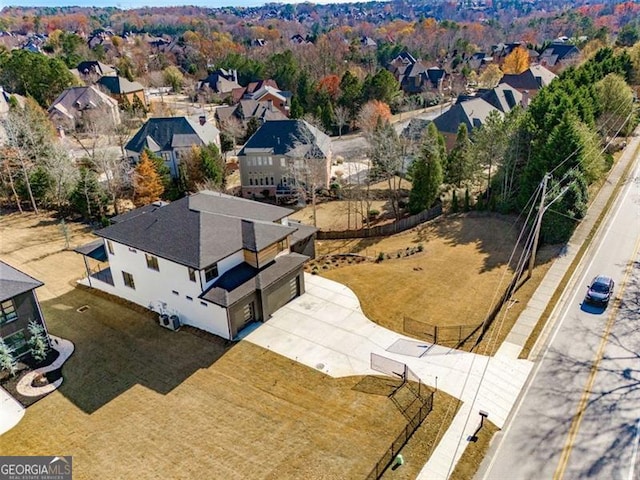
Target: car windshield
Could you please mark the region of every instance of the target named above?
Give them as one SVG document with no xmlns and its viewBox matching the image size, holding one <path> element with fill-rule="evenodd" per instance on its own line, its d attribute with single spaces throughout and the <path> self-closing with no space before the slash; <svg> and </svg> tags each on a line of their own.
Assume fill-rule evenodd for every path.
<svg viewBox="0 0 640 480">
<path fill-rule="evenodd" d="M 606 293 L 610 290 L 609 289 L 608 285 L 603 283 L 594 283 L 591 288 L 591 290 L 596 292 L 599 293 Z"/>
</svg>

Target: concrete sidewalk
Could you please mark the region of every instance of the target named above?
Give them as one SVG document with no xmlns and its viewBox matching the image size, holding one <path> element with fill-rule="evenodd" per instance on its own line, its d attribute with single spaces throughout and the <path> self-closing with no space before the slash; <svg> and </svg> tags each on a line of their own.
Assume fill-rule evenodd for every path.
<svg viewBox="0 0 640 480">
<path fill-rule="evenodd" d="M 419 342 L 373 323 L 363 314 L 356 295 L 346 286 L 318 276 L 305 274 L 306 293 L 278 310 L 271 319 L 248 334 L 246 340 L 290 358 L 334 377 L 361 375 L 382 375 L 370 367 L 371 352 L 404 363 L 427 385 L 443 390 L 465 402 L 421 473 L 421 478 L 445 479 L 463 452 L 467 437 L 475 431 L 479 419 L 478 410 L 489 411 L 489 420 L 502 427 L 532 367 L 530 361 L 499 357 L 489 357 Z M 419 347 L 423 347 L 423 353 L 419 356 Z M 398 349 L 398 339 L 403 347 Z"/>
<path fill-rule="evenodd" d="M 638 128 L 621 157 L 611 170 L 606 181 L 589 207 L 586 215 L 574 232 L 559 258 L 556 259 L 516 322 L 509 334 L 496 353 L 496 356 L 501 356 L 509 358 L 518 358 L 529 336 L 540 319 L 550 300 L 560 285 L 564 288 L 568 285 L 561 285 L 562 280 L 605 208 L 609 199 L 614 192 L 616 186 L 622 177 L 629 164 L 636 159 L 635 153 L 640 143 L 640 128 Z M 553 325 L 555 319 L 553 315 L 544 331 L 548 332 Z M 545 335 L 541 335 L 538 344 L 544 343 Z M 535 358 L 535 348 L 533 352 Z"/>
</svg>

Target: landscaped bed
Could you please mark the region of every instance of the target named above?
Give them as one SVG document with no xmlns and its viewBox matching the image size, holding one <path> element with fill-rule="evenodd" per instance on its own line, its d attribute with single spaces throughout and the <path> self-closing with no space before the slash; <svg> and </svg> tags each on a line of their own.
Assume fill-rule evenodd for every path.
<svg viewBox="0 0 640 480">
<path fill-rule="evenodd" d="M 27 396 L 23 395 L 18 391 L 17 386 L 21 379 L 27 374 L 38 368 L 47 366 L 53 363 L 60 354 L 56 350 L 50 349 L 47 354 L 46 358 L 41 361 L 37 361 L 29 354 L 21 358 L 16 364 L 16 370 L 14 375 L 10 375 L 8 371 L 0 371 L 0 386 L 13 396 L 23 407 L 27 407 L 35 403 L 47 395 L 31 396 Z M 38 376 L 32 384 L 34 386 L 44 386 L 52 383 L 61 378 L 61 370 L 59 369 Z"/>
</svg>

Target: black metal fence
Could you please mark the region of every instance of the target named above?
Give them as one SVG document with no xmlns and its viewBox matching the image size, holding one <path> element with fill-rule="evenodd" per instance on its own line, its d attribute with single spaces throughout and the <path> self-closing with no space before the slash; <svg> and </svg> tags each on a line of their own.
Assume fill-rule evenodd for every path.
<svg viewBox="0 0 640 480">
<path fill-rule="evenodd" d="M 425 397 L 421 397 L 421 402 L 417 411 L 413 417 L 409 419 L 407 424 L 390 446 L 384 453 L 366 478 L 368 480 L 375 480 L 379 479 L 394 460 L 397 455 L 433 409 L 433 404 L 434 392 L 431 393 Z"/>
<path fill-rule="evenodd" d="M 444 326 L 432 325 L 422 321 L 406 316 L 404 316 L 403 327 L 404 332 L 412 336 L 429 341 L 431 343 L 442 345 L 458 347 L 468 341 L 476 341 L 480 336 L 482 332 L 482 324 L 468 325 Z"/>
</svg>

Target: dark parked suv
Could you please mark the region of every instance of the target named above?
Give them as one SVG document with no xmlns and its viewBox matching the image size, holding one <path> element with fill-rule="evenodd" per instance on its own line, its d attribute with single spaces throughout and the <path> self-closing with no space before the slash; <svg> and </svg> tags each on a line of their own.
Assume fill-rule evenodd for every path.
<svg viewBox="0 0 640 480">
<path fill-rule="evenodd" d="M 609 277 L 603 275 L 599 275 L 593 279 L 592 283 L 588 288 L 587 293 L 585 298 L 585 302 L 606 307 L 608 305 L 614 289 L 614 281 Z"/>
</svg>

